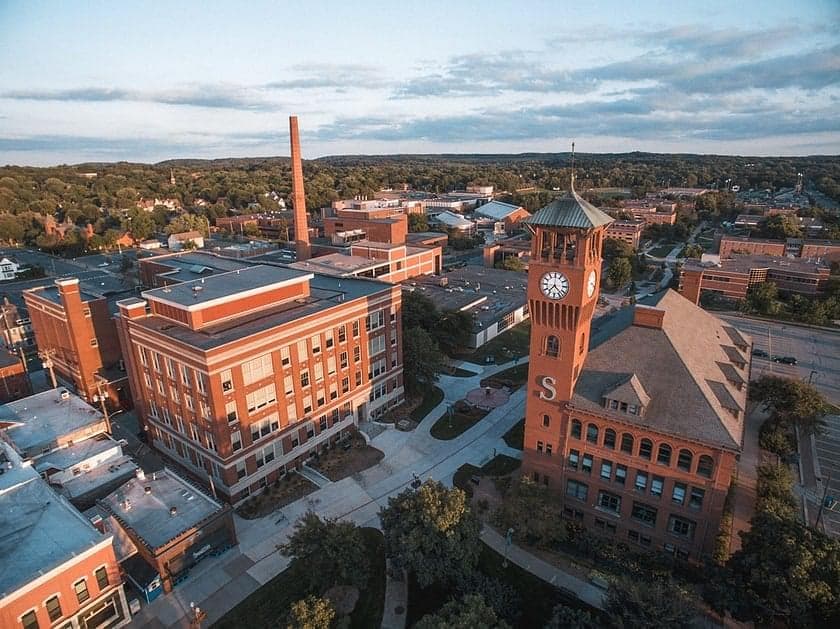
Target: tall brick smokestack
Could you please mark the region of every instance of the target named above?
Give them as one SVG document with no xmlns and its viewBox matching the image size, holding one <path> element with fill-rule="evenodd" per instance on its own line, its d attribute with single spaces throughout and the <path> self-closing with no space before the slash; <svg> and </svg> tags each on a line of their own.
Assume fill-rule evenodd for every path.
<svg viewBox="0 0 840 629">
<path fill-rule="evenodd" d="M 311 249 L 309 240 L 308 225 L 303 177 L 297 116 L 290 116 L 289 120 L 290 130 L 292 180 L 294 215 L 295 241 L 297 260 L 305 260 L 311 258 Z"/>
</svg>

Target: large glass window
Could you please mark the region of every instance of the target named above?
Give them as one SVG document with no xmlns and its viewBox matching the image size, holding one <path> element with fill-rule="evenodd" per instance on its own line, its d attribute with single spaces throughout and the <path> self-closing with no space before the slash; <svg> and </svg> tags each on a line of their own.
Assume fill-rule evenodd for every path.
<svg viewBox="0 0 840 629">
<path fill-rule="evenodd" d="M 545 347 L 545 352 L 547 356 L 552 357 L 558 357 L 559 353 L 559 339 L 555 336 L 551 335 L 546 338 Z"/>
<path fill-rule="evenodd" d="M 571 425 L 571 437 L 577 439 L 581 439 L 582 430 L 582 426 L 580 421 L 572 418 Z"/>
<path fill-rule="evenodd" d="M 684 504 L 686 496 L 686 485 L 682 483 L 675 483 L 673 488 L 672 497 L 672 501 L 677 504 Z"/>
<path fill-rule="evenodd" d="M 688 472 L 692 471 L 691 470 L 693 457 L 690 451 L 686 449 L 681 449 L 678 454 L 677 465 L 678 469 Z"/>
<path fill-rule="evenodd" d="M 620 513 L 621 501 L 621 497 L 617 495 L 604 491 L 600 491 L 598 499 L 598 508 L 617 514 Z"/>
<path fill-rule="evenodd" d="M 634 440 L 633 436 L 628 433 L 623 433 L 621 440 L 621 451 L 629 454 L 633 454 Z"/>
<path fill-rule="evenodd" d="M 707 455 L 703 455 L 699 457 L 697 469 L 697 474 L 706 478 L 711 478 L 713 473 L 714 464 L 712 458 Z"/>
<path fill-rule="evenodd" d="M 672 453 L 672 449 L 670 445 L 666 444 L 661 444 L 658 449 L 657 462 L 658 464 L 667 466 L 670 465 Z"/>
<path fill-rule="evenodd" d="M 668 527 L 668 531 L 672 534 L 683 537 L 693 538 L 694 532 L 696 525 L 694 522 L 677 516 L 671 515 L 669 519 Z"/>
<path fill-rule="evenodd" d="M 647 460 L 651 460 L 653 447 L 653 443 L 648 439 L 642 439 L 640 443 L 639 452 L 640 457 Z"/>
<path fill-rule="evenodd" d="M 657 509 L 654 508 L 639 502 L 633 502 L 633 506 L 631 516 L 633 519 L 647 526 L 655 526 L 657 514 Z"/>
<path fill-rule="evenodd" d="M 604 447 L 611 449 L 615 449 L 616 443 L 616 432 L 611 429 L 606 429 L 604 433 Z"/>
<path fill-rule="evenodd" d="M 566 495 L 581 500 L 586 500 L 588 493 L 588 487 L 586 484 L 570 479 L 567 482 Z"/>
<path fill-rule="evenodd" d="M 45 605 L 50 621 L 56 621 L 62 616 L 62 612 L 59 598 L 58 596 L 54 596 L 46 601 Z"/>
<path fill-rule="evenodd" d="M 591 423 L 587 425 L 587 430 L 586 437 L 587 441 L 596 445 L 598 441 L 598 435 L 599 431 L 597 426 Z"/>
<path fill-rule="evenodd" d="M 87 586 L 86 581 L 84 579 L 77 581 L 74 585 L 74 590 L 76 594 L 79 603 L 83 603 L 89 599 L 90 597 Z"/>
</svg>

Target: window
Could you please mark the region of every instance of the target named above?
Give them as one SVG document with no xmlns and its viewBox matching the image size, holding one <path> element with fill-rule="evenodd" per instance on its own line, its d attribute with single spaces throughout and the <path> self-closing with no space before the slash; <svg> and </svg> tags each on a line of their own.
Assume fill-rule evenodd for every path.
<svg viewBox="0 0 840 629">
<path fill-rule="evenodd" d="M 330 356 L 329 358 L 328 356 L 328 375 L 332 375 L 336 373 L 336 361 L 334 356 Z"/>
<path fill-rule="evenodd" d="M 170 358 L 166 358 L 166 363 L 167 373 L 170 379 L 175 379 L 176 377 L 175 367 L 173 362 Z"/>
<path fill-rule="evenodd" d="M 267 354 L 244 363 L 241 368 L 245 386 L 251 384 L 267 377 L 273 374 L 273 367 L 271 354 Z"/>
<path fill-rule="evenodd" d="M 577 469 L 579 464 L 579 452 L 576 450 L 570 450 L 567 461 L 569 467 L 573 469 Z"/>
<path fill-rule="evenodd" d="M 301 387 L 307 387 L 310 385 L 309 372 L 305 370 L 300 373 L 300 381 Z"/>
<path fill-rule="evenodd" d="M 35 610 L 31 610 L 24 614 L 21 618 L 21 622 L 24 629 L 38 629 L 39 626 Z"/>
<path fill-rule="evenodd" d="M 592 455 L 584 454 L 582 464 L 582 471 L 588 474 L 590 474 L 592 470 L 593 464 L 593 459 Z"/>
<path fill-rule="evenodd" d="M 380 310 L 369 315 L 366 320 L 366 330 L 371 331 L 376 330 L 381 327 L 385 324 L 385 315 L 384 311 Z"/>
<path fill-rule="evenodd" d="M 681 449 L 678 454 L 677 467 L 681 470 L 688 472 L 691 470 L 692 462 L 693 458 L 691 452 L 685 449 Z"/>
<path fill-rule="evenodd" d="M 231 372 L 230 370 L 226 370 L 221 372 L 221 376 L 222 390 L 225 392 L 232 391 L 233 387 Z"/>
<path fill-rule="evenodd" d="M 703 489 L 692 487 L 689 498 L 689 507 L 698 510 L 702 508 L 703 501 L 705 493 Z"/>
<path fill-rule="evenodd" d="M 619 464 L 616 466 L 615 477 L 615 482 L 624 485 L 626 481 L 627 471 L 627 467 L 623 465 Z"/>
<path fill-rule="evenodd" d="M 673 502 L 680 505 L 684 504 L 686 495 L 686 485 L 682 483 L 675 483 L 673 488 L 672 497 Z"/>
<path fill-rule="evenodd" d="M 639 456 L 647 460 L 651 460 L 652 454 L 653 446 L 652 442 L 648 439 L 642 439 L 640 443 Z"/>
<path fill-rule="evenodd" d="M 239 430 L 231 431 L 230 435 L 232 451 L 235 452 L 242 448 L 241 438 L 241 434 Z"/>
<path fill-rule="evenodd" d="M 696 525 L 693 521 L 688 520 L 672 515 L 669 517 L 668 530 L 669 533 L 683 537 L 693 538 L 694 532 Z"/>
<path fill-rule="evenodd" d="M 670 445 L 666 444 L 661 444 L 658 450 L 657 463 L 661 465 L 669 466 L 671 461 L 672 449 Z"/>
<path fill-rule="evenodd" d="M 324 378 L 323 368 L 323 364 L 317 361 L 314 365 L 314 376 L 316 382 L 322 382 Z"/>
<path fill-rule="evenodd" d="M 577 439 L 581 439 L 582 427 L 581 422 L 575 419 L 573 419 L 571 423 L 571 437 Z"/>
<path fill-rule="evenodd" d="M 342 343 L 346 342 L 346 327 L 345 325 L 341 325 L 338 329 L 338 340 L 341 344 Z"/>
<path fill-rule="evenodd" d="M 616 443 L 616 434 L 614 430 L 610 429 L 606 429 L 604 435 L 604 447 L 611 449 L 615 449 Z"/>
<path fill-rule="evenodd" d="M 347 352 L 341 352 L 340 355 L 340 365 L 342 369 L 347 369 L 349 363 L 348 362 L 348 356 Z"/>
<path fill-rule="evenodd" d="M 601 466 L 600 477 L 607 480 L 610 480 L 612 476 L 612 463 L 609 461 L 603 460 Z"/>
<path fill-rule="evenodd" d="M 360 362 L 361 358 L 360 348 L 361 347 L 357 346 L 353 348 L 353 359 L 355 363 L 356 363 Z"/>
<path fill-rule="evenodd" d="M 237 463 L 235 468 L 237 473 L 237 479 L 240 480 L 246 476 L 247 474 L 245 462 L 243 461 Z"/>
<path fill-rule="evenodd" d="M 550 416 L 548 415 L 543 415 L 542 422 L 543 427 L 547 427 L 546 428 L 550 426 Z"/>
<path fill-rule="evenodd" d="M 311 337 L 312 354 L 315 355 L 320 354 L 321 350 L 321 344 L 320 335 L 315 335 Z"/>
<path fill-rule="evenodd" d="M 181 365 L 180 370 L 181 376 L 181 380 L 184 387 L 188 388 L 190 387 L 190 383 L 189 368 L 184 365 Z"/>
<path fill-rule="evenodd" d="M 155 370 L 155 371 L 160 372 L 161 370 L 160 361 L 160 357 L 156 352 L 152 352 L 153 366 Z"/>
<path fill-rule="evenodd" d="M 90 597 L 85 579 L 82 579 L 74 584 L 74 590 L 76 594 L 78 602 L 81 604 L 88 600 Z"/>
<path fill-rule="evenodd" d="M 246 395 L 246 401 L 249 414 L 250 413 L 276 402 L 276 393 L 274 383 Z"/>
<path fill-rule="evenodd" d="M 360 371 L 356 371 L 355 376 L 355 382 L 356 386 L 360 386 L 362 383 L 362 372 Z"/>
<path fill-rule="evenodd" d="M 633 502 L 633 507 L 631 513 L 631 517 L 635 520 L 647 526 L 655 526 L 657 514 L 657 510 L 642 503 L 637 502 Z"/>
<path fill-rule="evenodd" d="M 328 330 L 325 334 L 325 345 L 327 349 L 334 347 L 334 341 L 333 334 L 331 330 Z"/>
<path fill-rule="evenodd" d="M 634 440 L 633 436 L 628 433 L 623 433 L 621 440 L 621 451 L 629 454 L 633 454 Z"/>
<path fill-rule="evenodd" d="M 552 454 L 552 444 L 548 443 L 546 445 L 546 454 L 549 456 L 553 455 Z"/>
<path fill-rule="evenodd" d="M 651 489 L 650 491 L 652 495 L 658 498 L 662 495 L 664 484 L 664 478 L 660 476 L 653 476 L 651 482 Z"/>
<path fill-rule="evenodd" d="M 354 321 L 352 324 L 352 336 L 355 338 L 359 337 L 360 331 L 360 325 L 358 321 Z"/>
<path fill-rule="evenodd" d="M 59 597 L 57 595 L 52 597 L 46 601 L 45 605 L 50 621 L 55 621 L 61 617 L 62 613 Z"/>
<path fill-rule="evenodd" d="M 536 448 L 538 452 L 543 452 L 544 445 L 542 441 L 537 441 Z"/>
<path fill-rule="evenodd" d="M 342 393 L 347 393 L 349 390 L 349 378 L 345 377 L 341 379 L 341 389 Z"/>
<path fill-rule="evenodd" d="M 101 591 L 108 587 L 109 582 L 107 570 L 104 566 L 96 569 L 94 573 L 97 583 L 99 590 Z"/>
<path fill-rule="evenodd" d="M 386 346 L 385 339 L 385 335 L 379 335 L 369 339 L 369 356 L 373 356 L 382 352 L 385 351 Z"/>
<path fill-rule="evenodd" d="M 714 465 L 711 457 L 707 455 L 703 455 L 699 457 L 697 469 L 697 474 L 706 478 L 711 478 L 713 473 L 713 469 Z"/>
<path fill-rule="evenodd" d="M 322 432 L 326 430 L 328 426 L 327 422 L 327 418 L 326 415 L 322 415 L 319 419 L 319 432 Z"/>
<path fill-rule="evenodd" d="M 617 514 L 620 513 L 621 497 L 617 495 L 604 491 L 600 491 L 598 499 L 598 508 L 604 510 Z"/>
<path fill-rule="evenodd" d="M 546 338 L 545 347 L 545 355 L 549 357 L 558 357 L 559 353 L 559 339 L 555 336 L 551 335 Z"/>
<path fill-rule="evenodd" d="M 252 442 L 256 441 L 261 438 L 279 429 L 279 416 L 277 413 L 273 413 L 262 420 L 251 425 L 251 432 Z"/>
<path fill-rule="evenodd" d="M 596 425 L 590 423 L 587 427 L 587 431 L 586 436 L 587 441 L 596 445 L 598 441 L 598 435 L 599 431 Z"/>
<path fill-rule="evenodd" d="M 285 367 L 290 365 L 290 349 L 288 346 L 281 348 L 281 365 Z"/>
<path fill-rule="evenodd" d="M 636 474 L 635 487 L 639 492 L 645 492 L 647 487 L 648 477 L 646 473 L 639 471 L 638 470 Z"/>
<path fill-rule="evenodd" d="M 95 338 L 94 338 L 90 340 L 90 345 L 93 347 L 98 347 L 98 340 Z"/>
<path fill-rule="evenodd" d="M 566 495 L 584 501 L 587 499 L 588 491 L 588 487 L 586 484 L 573 480 L 567 480 Z"/>
</svg>

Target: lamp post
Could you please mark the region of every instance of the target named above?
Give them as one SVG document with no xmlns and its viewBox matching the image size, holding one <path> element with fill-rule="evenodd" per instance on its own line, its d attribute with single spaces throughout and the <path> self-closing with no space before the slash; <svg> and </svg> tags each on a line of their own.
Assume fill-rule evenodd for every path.
<svg viewBox="0 0 840 629">
<path fill-rule="evenodd" d="M 811 370 L 808 377 L 808 382 L 809 386 L 812 382 L 812 379 L 814 375 L 818 373 L 817 371 L 813 370 Z"/>
<path fill-rule="evenodd" d="M 99 402 L 101 405 L 102 412 L 105 419 L 107 433 L 111 436 L 112 432 L 110 419 L 105 401 L 110 397 L 102 391 L 102 378 L 95 373 L 97 392 L 98 393 L 93 395 L 93 402 Z"/>
<path fill-rule="evenodd" d="M 191 600 L 190 605 L 191 611 L 190 618 L 189 622 L 191 629 L 200 629 L 202 621 L 205 620 L 207 615 L 206 612 L 199 607 L 193 602 Z"/>
<path fill-rule="evenodd" d="M 508 553 L 509 549 L 512 544 L 512 537 L 514 530 L 511 526 L 506 533 L 504 558 L 502 566 L 504 568 L 506 568 L 508 564 Z"/>
</svg>

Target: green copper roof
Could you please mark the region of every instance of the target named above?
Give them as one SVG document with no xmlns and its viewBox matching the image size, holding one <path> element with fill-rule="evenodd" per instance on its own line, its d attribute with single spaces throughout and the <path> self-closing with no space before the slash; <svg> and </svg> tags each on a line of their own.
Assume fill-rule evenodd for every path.
<svg viewBox="0 0 840 629">
<path fill-rule="evenodd" d="M 588 229 L 610 224 L 614 219 L 582 198 L 572 188 L 572 191 L 548 204 L 522 222 L 534 226 L 576 228 Z"/>
</svg>

